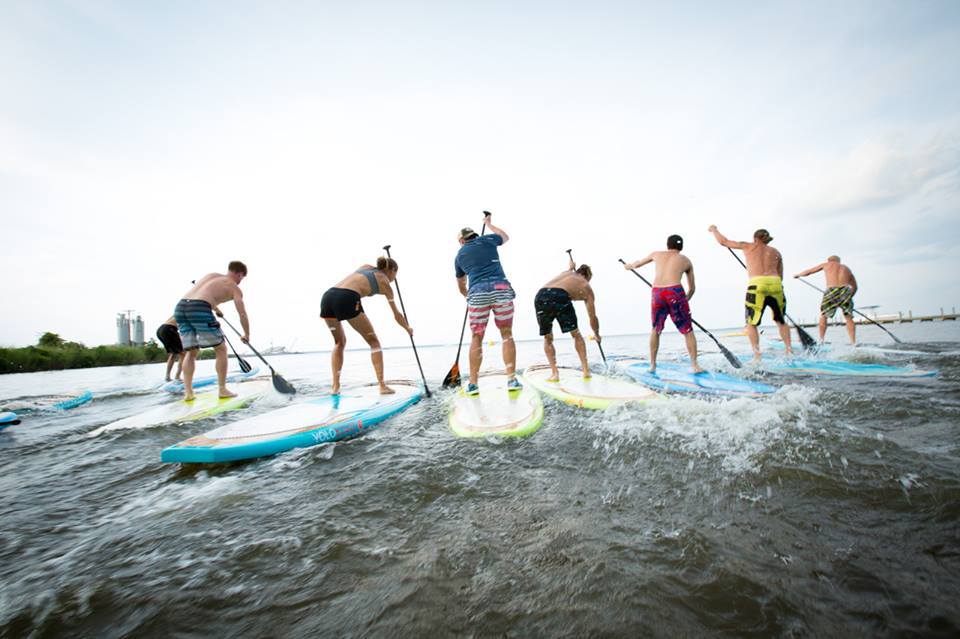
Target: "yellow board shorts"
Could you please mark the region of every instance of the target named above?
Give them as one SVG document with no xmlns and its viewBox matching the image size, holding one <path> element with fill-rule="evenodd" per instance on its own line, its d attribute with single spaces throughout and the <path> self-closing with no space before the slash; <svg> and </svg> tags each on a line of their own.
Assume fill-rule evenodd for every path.
<svg viewBox="0 0 960 639">
<path fill-rule="evenodd" d="M 745 300 L 746 322 L 755 326 L 759 326 L 765 308 L 770 307 L 772 311 L 774 322 L 783 323 L 786 310 L 786 302 L 781 278 L 776 276 L 759 276 L 749 279 Z"/>
</svg>

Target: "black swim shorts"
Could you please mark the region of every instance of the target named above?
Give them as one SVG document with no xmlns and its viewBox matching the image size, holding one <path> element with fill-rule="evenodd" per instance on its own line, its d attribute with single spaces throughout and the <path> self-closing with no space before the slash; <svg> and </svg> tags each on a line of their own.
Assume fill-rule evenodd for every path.
<svg viewBox="0 0 960 639">
<path fill-rule="evenodd" d="M 327 290 L 324 294 L 321 301 L 321 318 L 325 319 L 348 320 L 355 318 L 364 311 L 362 307 L 360 295 L 356 292 L 348 289 L 334 287 Z"/>
<path fill-rule="evenodd" d="M 179 333 L 178 328 L 169 324 L 162 324 L 158 329 L 156 333 L 157 338 L 163 345 L 167 353 L 176 354 L 183 352 L 183 347 Z"/>
<path fill-rule="evenodd" d="M 567 333 L 577 329 L 578 325 L 577 315 L 569 295 L 563 288 L 541 288 L 535 298 L 535 308 L 541 336 L 551 334 L 553 321 L 557 320 L 563 333 Z"/>
</svg>

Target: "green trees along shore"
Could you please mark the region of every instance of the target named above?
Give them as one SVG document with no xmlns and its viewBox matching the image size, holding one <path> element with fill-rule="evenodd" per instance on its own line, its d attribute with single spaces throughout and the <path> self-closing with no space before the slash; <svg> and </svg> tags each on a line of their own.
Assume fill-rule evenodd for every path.
<svg viewBox="0 0 960 639">
<path fill-rule="evenodd" d="M 105 345 L 89 348 L 81 343 L 66 341 L 56 333 L 46 332 L 39 339 L 37 345 L 23 348 L 0 348 L 0 374 L 127 365 L 164 362 L 167 356 L 164 350 L 152 339 L 143 346 L 131 346 Z M 199 359 L 210 359 L 214 357 L 212 349 L 207 349 L 200 352 Z"/>
</svg>

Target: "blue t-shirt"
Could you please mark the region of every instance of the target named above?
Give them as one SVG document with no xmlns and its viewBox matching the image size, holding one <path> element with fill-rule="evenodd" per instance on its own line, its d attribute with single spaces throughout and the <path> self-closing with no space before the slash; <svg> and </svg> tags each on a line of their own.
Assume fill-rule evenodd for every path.
<svg viewBox="0 0 960 639">
<path fill-rule="evenodd" d="M 464 244 L 460 249 L 455 260 L 456 278 L 468 276 L 469 288 L 481 282 L 506 281 L 506 277 L 500 263 L 497 247 L 503 244 L 503 238 L 497 234 L 491 234 L 478 237 Z"/>
</svg>

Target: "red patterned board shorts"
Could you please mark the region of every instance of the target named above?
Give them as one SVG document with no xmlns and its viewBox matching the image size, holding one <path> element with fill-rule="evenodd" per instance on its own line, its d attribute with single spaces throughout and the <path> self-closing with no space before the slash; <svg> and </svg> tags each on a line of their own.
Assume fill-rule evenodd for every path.
<svg viewBox="0 0 960 639">
<path fill-rule="evenodd" d="M 501 281 L 497 282 L 482 282 L 471 287 L 467 297 L 469 320 L 472 334 L 483 336 L 485 332 L 490 313 L 493 313 L 495 324 L 499 329 L 512 327 L 513 322 L 515 293 L 509 282 Z"/>
<path fill-rule="evenodd" d="M 680 333 L 685 334 L 692 331 L 692 321 L 687 297 L 683 287 L 678 285 L 669 287 L 653 287 L 651 295 L 651 312 L 653 329 L 659 334 L 663 331 L 667 315 L 669 315 Z"/>
</svg>

